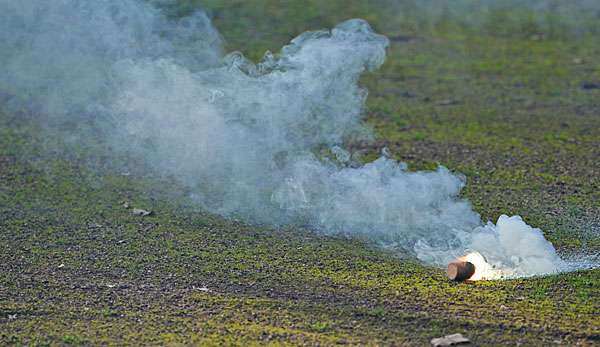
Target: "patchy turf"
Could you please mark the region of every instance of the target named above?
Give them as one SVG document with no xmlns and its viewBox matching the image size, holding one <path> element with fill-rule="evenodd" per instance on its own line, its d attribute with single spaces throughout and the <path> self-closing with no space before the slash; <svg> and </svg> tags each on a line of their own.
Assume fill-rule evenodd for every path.
<svg viewBox="0 0 600 347">
<path fill-rule="evenodd" d="M 28 114 L 8 114 L 0 109 L 0 279 L 0 344 L 194 344 L 211 345 L 234 344 L 318 344 L 427 345 L 431 338 L 460 331 L 478 345 L 518 344 L 531 345 L 572 344 L 593 345 L 600 344 L 600 270 L 529 279 L 458 284 L 447 282 L 441 269 L 427 267 L 404 255 L 382 252 L 360 241 L 320 236 L 297 228 L 276 229 L 250 226 L 198 212 L 175 183 L 168 179 L 125 174 L 112 170 L 93 170 L 84 151 L 48 158 L 43 135 Z M 539 40 L 526 35 L 495 35 L 449 30 L 384 32 L 393 38 L 387 62 L 380 71 L 365 77 L 363 83 L 369 88 L 368 121 L 378 134 L 375 142 L 347 144 L 369 161 L 385 146 L 415 169 L 432 168 L 440 164 L 465 174 L 469 182 L 464 193 L 484 219 L 495 219 L 500 213 L 520 213 L 529 223 L 541 227 L 561 252 L 600 252 L 600 152 L 600 90 L 581 88 L 585 82 L 600 80 L 600 65 L 594 60 L 600 53 L 598 40 L 559 38 Z M 228 41 L 229 48 L 240 49 L 255 59 L 265 49 L 275 49 L 303 30 L 332 26 L 335 22 L 355 15 L 367 18 L 379 28 L 391 28 L 386 16 L 365 2 L 289 2 L 289 6 L 279 6 L 277 1 L 207 1 L 216 25 Z M 156 212 L 148 217 L 133 216 L 123 203 Z M 176 16 L 198 5 L 190 1 L 172 11 Z"/>
</svg>

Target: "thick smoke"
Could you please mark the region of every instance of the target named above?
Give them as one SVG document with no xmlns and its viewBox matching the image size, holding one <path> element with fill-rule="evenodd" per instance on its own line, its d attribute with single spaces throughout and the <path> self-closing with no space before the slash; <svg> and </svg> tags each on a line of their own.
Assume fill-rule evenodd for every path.
<svg viewBox="0 0 600 347">
<path fill-rule="evenodd" d="M 357 83 L 361 74 L 383 64 L 388 39 L 373 32 L 365 21 L 356 19 L 343 22 L 330 31 L 305 32 L 275 55 L 268 53 L 256 66 L 238 53 L 221 56 L 221 39 L 203 12 L 179 20 L 170 20 L 149 3 L 135 0 L 95 1 L 59 0 L 54 1 L 34 0 L 16 1 L 0 0 L 0 90 L 13 96 L 10 107 L 33 105 L 48 128 L 48 136 L 66 136 L 61 123 L 76 123 L 67 136 L 83 142 L 90 133 L 110 145 L 111 151 L 141 158 L 160 173 L 171 175 L 193 191 L 194 198 L 203 209 L 228 217 L 242 218 L 253 223 L 304 225 L 325 234 L 340 234 L 367 239 L 386 247 L 404 249 L 429 264 L 440 265 L 470 250 L 481 252 L 491 264 L 511 275 L 530 275 L 556 272 L 567 268 L 540 230 L 529 227 L 518 217 L 500 217 L 497 224 L 483 224 L 468 202 L 458 197 L 465 180 L 442 167 L 435 171 L 409 172 L 405 165 L 384 156 L 362 167 L 341 147 L 346 139 L 369 135 L 361 123 L 361 113 L 367 94 Z"/>
</svg>

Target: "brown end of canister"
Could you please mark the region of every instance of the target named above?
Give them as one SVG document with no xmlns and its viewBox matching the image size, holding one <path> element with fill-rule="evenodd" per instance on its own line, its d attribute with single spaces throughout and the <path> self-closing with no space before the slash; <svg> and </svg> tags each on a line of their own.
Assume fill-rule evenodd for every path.
<svg viewBox="0 0 600 347">
<path fill-rule="evenodd" d="M 447 273 L 448 279 L 455 281 L 464 281 L 470 278 L 474 274 L 475 270 L 475 266 L 470 262 L 464 261 L 455 261 L 448 264 Z"/>
</svg>

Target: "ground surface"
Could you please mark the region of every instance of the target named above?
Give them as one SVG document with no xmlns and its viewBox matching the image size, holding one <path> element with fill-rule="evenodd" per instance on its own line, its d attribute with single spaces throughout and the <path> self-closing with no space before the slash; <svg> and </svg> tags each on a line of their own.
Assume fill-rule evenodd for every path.
<svg viewBox="0 0 600 347">
<path fill-rule="evenodd" d="M 7 113 L 0 108 L 0 328 L 0 344 L 256 344 L 385 344 L 428 345 L 430 338 L 460 332 L 479 345 L 509 345 L 600 344 L 600 269 L 531 279 L 458 284 L 447 282 L 441 269 L 427 267 L 402 255 L 385 253 L 362 242 L 321 236 L 293 228 L 279 230 L 252 227 L 195 211 L 169 180 L 93 171 L 77 158 L 36 159 L 43 136 L 26 114 Z M 484 219 L 494 220 L 502 213 L 522 215 L 527 222 L 542 228 L 562 254 L 600 252 L 600 90 L 581 87 L 588 82 L 600 82 L 600 44 L 594 38 L 535 37 L 518 30 L 500 35 L 462 30 L 451 25 L 421 32 L 390 24 L 389 15 L 358 2 L 290 2 L 282 7 L 275 1 L 206 1 L 216 25 L 226 39 L 228 49 L 238 49 L 255 59 L 266 49 L 275 50 L 303 30 L 333 26 L 337 21 L 355 16 L 364 17 L 393 39 L 386 64 L 377 72 L 363 79 L 369 89 L 368 120 L 378 135 L 373 144 L 348 144 L 368 161 L 384 146 L 415 169 L 432 168 L 440 163 L 467 176 L 468 184 L 464 193 Z M 153 216 L 138 217 L 121 204 L 154 210 Z M 173 16 L 184 13 L 198 4 L 192 1 L 173 9 Z"/>
</svg>

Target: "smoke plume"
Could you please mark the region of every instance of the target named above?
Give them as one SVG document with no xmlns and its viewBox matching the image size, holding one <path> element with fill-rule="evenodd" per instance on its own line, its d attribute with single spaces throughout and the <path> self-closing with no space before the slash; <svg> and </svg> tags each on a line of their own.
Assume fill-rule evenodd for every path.
<svg viewBox="0 0 600 347">
<path fill-rule="evenodd" d="M 458 197 L 465 180 L 442 166 L 434 171 L 410 172 L 404 164 L 384 156 L 363 166 L 342 148 L 346 140 L 370 135 L 360 120 L 367 92 L 358 85 L 360 74 L 378 68 L 384 61 L 388 40 L 372 30 L 367 22 L 359 19 L 348 20 L 329 30 L 302 33 L 276 54 L 268 53 L 255 65 L 237 52 L 222 56 L 222 39 L 202 11 L 181 19 L 169 19 L 151 3 L 134 0 L 79 1 L 75 0 L 0 0 L 0 90 L 15 96 L 7 107 L 34 107 L 50 136 L 68 137 L 77 146 L 93 136 L 110 148 L 110 153 L 122 153 L 139 158 L 162 174 L 173 176 L 192 191 L 195 202 L 204 210 L 253 223 L 306 226 L 321 233 L 363 238 L 385 247 L 406 250 L 428 264 L 441 265 L 470 250 L 479 251 L 492 264 L 510 275 L 521 276 L 550 273 L 568 269 L 541 231 L 525 224 L 520 217 L 501 216 L 497 223 L 483 223 L 468 201 Z M 67 132 L 64 124 L 74 124 Z"/>
</svg>

